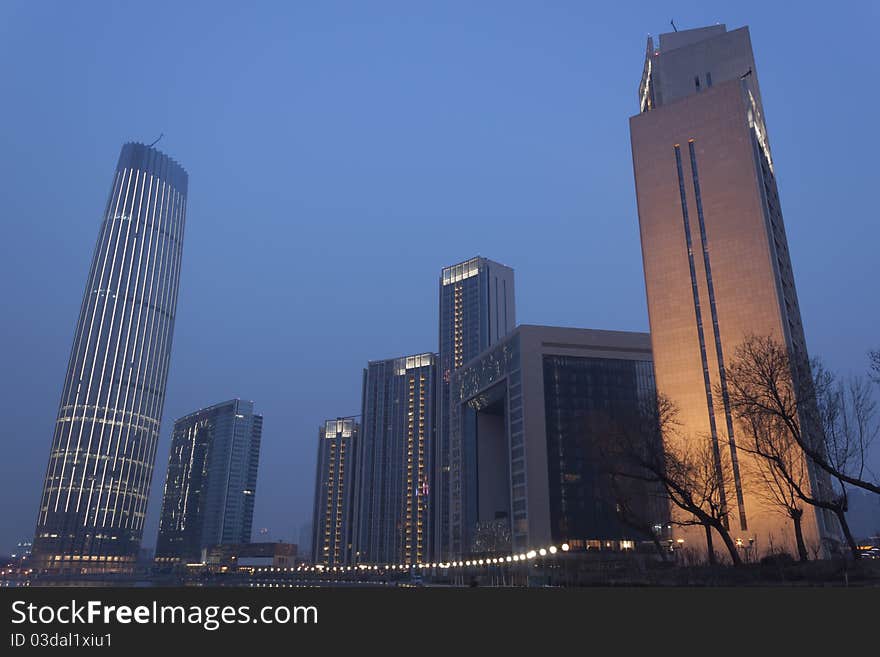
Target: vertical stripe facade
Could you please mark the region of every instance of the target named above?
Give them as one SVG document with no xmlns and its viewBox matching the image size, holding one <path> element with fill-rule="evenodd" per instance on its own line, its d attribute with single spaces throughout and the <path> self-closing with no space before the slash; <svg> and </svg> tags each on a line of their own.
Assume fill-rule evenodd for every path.
<svg viewBox="0 0 880 657">
<path fill-rule="evenodd" d="M 177 163 L 157 150 L 138 143 L 123 145 L 96 244 L 76 328 L 53 435 L 36 528 L 34 552 L 39 564 L 54 569 L 112 569 L 133 562 L 140 546 L 163 409 L 178 294 L 186 206 L 188 175 Z"/>
</svg>

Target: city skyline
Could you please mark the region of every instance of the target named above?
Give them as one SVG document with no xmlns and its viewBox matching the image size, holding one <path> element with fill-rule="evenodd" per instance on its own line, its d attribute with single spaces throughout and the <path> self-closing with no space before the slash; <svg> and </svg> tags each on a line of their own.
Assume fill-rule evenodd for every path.
<svg viewBox="0 0 880 657">
<path fill-rule="evenodd" d="M 669 17 L 650 16 L 638 25 L 627 19 L 617 29 L 628 41 L 613 48 L 624 78 L 612 86 L 607 110 L 619 132 L 611 149 L 582 148 L 607 124 L 607 115 L 564 116 L 561 122 L 578 135 L 567 164 L 552 167 L 563 179 L 556 183 L 536 176 L 534 197 L 492 198 L 511 179 L 488 175 L 488 192 L 475 196 L 465 177 L 452 177 L 459 189 L 470 190 L 470 208 L 444 204 L 460 229 L 482 215 L 486 228 L 475 225 L 470 239 L 440 240 L 429 250 L 405 251 L 410 238 L 392 238 L 405 255 L 386 265 L 343 245 L 341 258 L 327 250 L 340 243 L 316 226 L 306 226 L 302 242 L 315 245 L 319 259 L 355 261 L 357 270 L 326 271 L 317 290 L 293 284 L 296 295 L 274 286 L 257 291 L 266 319 L 235 359 L 234 375 L 220 375 L 205 362 L 233 343 L 223 331 L 208 330 L 205 322 L 228 321 L 211 309 L 222 297 L 212 290 L 218 281 L 232 281 L 235 295 L 278 278 L 286 285 L 306 279 L 316 263 L 289 232 L 284 247 L 254 236 L 261 229 L 274 236 L 295 213 L 261 205 L 242 233 L 230 229 L 247 208 L 235 196 L 224 216 L 220 204 L 231 196 L 210 200 L 211 191 L 230 182 L 223 158 L 213 167 L 203 160 L 216 150 L 199 154 L 199 167 L 190 164 L 198 149 L 179 123 L 158 144 L 188 164 L 200 196 L 198 220 L 202 238 L 211 231 L 221 236 L 187 248 L 197 256 L 184 267 L 183 282 L 190 304 L 180 306 L 185 338 L 175 346 L 166 416 L 158 451 L 160 464 L 169 452 L 170 418 L 210 401 L 243 393 L 270 400 L 263 408 L 273 421 L 270 450 L 280 458 L 264 465 L 273 495 L 257 513 L 256 527 L 269 527 L 274 535 L 292 537 L 311 512 L 314 423 L 342 412 L 355 413 L 359 403 L 358 371 L 366 359 L 435 348 L 436 320 L 432 290 L 439 267 L 479 252 L 509 264 L 518 271 L 518 313 L 522 322 L 639 330 L 647 329 L 625 121 L 637 105 L 633 79 L 638 73 L 646 27 L 665 29 Z M 136 136 L 149 143 L 161 132 L 144 113 L 130 126 L 112 122 L 88 152 L 69 147 L 95 137 L 96 125 L 89 122 L 82 136 L 69 136 L 48 152 L 78 188 L 65 208 L 53 193 L 37 196 L 28 180 L 42 181 L 49 167 L 35 159 L 3 158 L 9 184 L 3 198 L 18 220 L 10 225 L 14 243 L 30 244 L 49 227 L 43 253 L 52 266 L 35 272 L 17 252 L 4 264 L 10 302 L 21 306 L 42 298 L 57 319 L 48 322 L 37 307 L 31 318 L 10 317 L 5 329 L 30 353 L 28 361 L 6 348 L 3 365 L 20 375 L 3 393 L 14 412 L 9 431 L 25 445 L 20 462 L 3 477 L 23 509 L 12 508 L 0 548 L 28 537 L 39 495 L 24 483 L 41 475 L 51 420 L 60 385 L 60 370 L 76 311 L 66 299 L 81 292 L 95 223 L 94 198 L 102 193 L 108 155 L 123 140 Z M 724 11 L 722 16 L 691 15 L 686 25 L 708 24 L 721 17 L 730 25 L 750 24 L 757 49 L 776 160 L 781 170 L 781 189 L 810 352 L 828 357 L 832 365 L 852 371 L 864 365 L 863 352 L 874 345 L 865 328 L 876 324 L 876 309 L 855 300 L 870 293 L 870 261 L 860 249 L 873 240 L 863 171 L 840 178 L 821 154 L 797 145 L 811 140 L 810 126 L 840 122 L 807 106 L 790 118 L 779 109 L 803 81 L 788 55 L 773 49 L 771 32 L 785 29 L 779 18 Z M 279 306 L 296 303 L 303 317 L 328 317 L 342 294 L 351 299 L 359 319 L 357 344 L 332 347 L 345 334 L 323 322 L 313 330 L 293 326 Z M 383 298 L 414 298 L 413 289 L 426 299 L 422 306 L 394 314 L 394 332 L 378 317 L 366 314 L 369 280 L 382 282 Z M 378 194 L 367 196 L 364 213 L 375 225 L 390 206 L 385 238 L 408 225 L 413 199 L 405 194 L 394 202 Z M 355 243 L 367 232 L 338 218 L 343 214 L 359 214 L 353 206 L 328 214 L 307 205 L 298 211 L 350 231 Z M 838 205 L 858 231 L 846 239 L 827 229 L 828 210 Z M 603 178 L 590 161 L 596 153 L 609 153 L 613 183 L 603 192 Z M 600 281 L 603 260 L 622 275 L 611 299 L 601 296 L 608 279 Z M 559 281 L 560 289 L 582 301 L 579 307 L 566 306 L 545 293 L 548 281 Z M 826 145 L 836 157 L 868 150 L 850 138 Z M 589 59 L 593 44 L 577 42 L 566 33 L 566 53 Z M 256 152 L 235 135 L 223 146 L 253 161 Z M 549 224 L 549 235 L 523 240 L 524 228 L 542 219 Z M 859 74 L 860 58 L 832 52 L 831 62 L 854 62 L 853 76 Z M 851 247 L 856 250 L 845 272 L 829 271 Z M 482 162 L 500 162 L 512 153 L 501 149 L 491 157 L 481 150 Z M 842 308 L 859 316 L 852 326 L 839 326 Z M 783 32 L 790 43 L 803 35 L 800 23 Z M 409 282 L 393 277 L 395 267 L 417 272 Z M 557 241 L 562 230 L 573 231 L 578 246 Z M 158 516 L 155 481 L 147 514 Z M 19 137 L 9 135 L 10 153 L 21 153 Z M 273 160 L 256 168 L 272 177 Z M 589 107 L 579 95 L 575 106 L 579 113 Z M 144 544 L 149 546 L 156 531 L 147 528 Z M 308 389 L 284 376 L 308 379 Z M 302 485 L 286 476 L 292 465 L 300 480 Z M 579 70 L 568 79 L 585 81 L 585 71 Z M 857 39 L 852 39 L 846 52 L 858 52 Z M 13 78 L 13 88 L 28 88 L 20 78 Z M 253 190 L 254 179 L 245 177 L 246 189 Z M 484 103 L 474 110 L 475 116 L 488 110 Z M 284 198 L 270 192 L 273 205 Z M 543 59 L 541 72 L 554 64 Z M 346 186 L 362 195 L 364 187 Z M 497 233 L 511 226 L 511 236 Z M 546 161 L 529 172 L 546 169 Z M 553 200 L 561 191 L 564 203 Z"/>
</svg>

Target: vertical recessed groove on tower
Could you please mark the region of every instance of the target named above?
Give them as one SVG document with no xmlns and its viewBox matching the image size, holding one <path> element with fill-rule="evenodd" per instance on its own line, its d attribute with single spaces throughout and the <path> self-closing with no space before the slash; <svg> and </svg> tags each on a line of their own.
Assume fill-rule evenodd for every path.
<svg viewBox="0 0 880 657">
<path fill-rule="evenodd" d="M 685 237 L 692 291 L 696 326 L 698 336 L 705 391 L 710 428 L 712 445 L 716 467 L 721 473 L 721 459 L 717 433 L 717 429 L 706 349 L 701 307 L 694 259 L 690 225 L 685 188 L 680 147 L 677 143 L 674 147 L 679 188 L 683 226 Z M 726 506 L 726 493 L 722 487 L 720 491 L 720 499 L 722 506 Z"/>
<path fill-rule="evenodd" d="M 705 225 L 694 143 L 691 139 L 688 143 L 698 221 L 701 237 L 701 241 L 713 329 L 719 373 L 719 381 L 725 415 L 738 509 L 741 530 L 747 531 L 747 520 L 745 509 L 739 465 L 737 454 L 730 404 L 719 323 L 717 313 L 708 242 Z"/>
</svg>

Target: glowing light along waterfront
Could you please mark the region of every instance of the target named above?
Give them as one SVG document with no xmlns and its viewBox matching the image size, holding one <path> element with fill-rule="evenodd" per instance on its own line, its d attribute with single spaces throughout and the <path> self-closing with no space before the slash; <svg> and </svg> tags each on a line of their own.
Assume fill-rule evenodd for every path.
<svg viewBox="0 0 880 657">
<path fill-rule="evenodd" d="M 184 231 L 188 175 L 178 163 L 152 147 L 130 142 L 122 148 L 92 259 L 62 391 L 38 516 L 33 552 L 38 565 L 56 570 L 122 570 L 132 564 L 139 549 L 160 429 L 176 311 Z"/>
</svg>

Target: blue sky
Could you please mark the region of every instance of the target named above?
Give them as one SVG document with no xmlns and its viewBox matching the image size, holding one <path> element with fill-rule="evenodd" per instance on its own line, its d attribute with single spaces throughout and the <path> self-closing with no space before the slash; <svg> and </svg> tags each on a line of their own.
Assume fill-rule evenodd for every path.
<svg viewBox="0 0 880 657">
<path fill-rule="evenodd" d="M 125 141 L 155 140 L 191 174 L 183 272 L 165 414 L 144 544 L 154 543 L 172 419 L 202 406 L 236 396 L 253 399 L 266 418 L 254 524 L 274 539 L 296 539 L 299 526 L 310 519 L 317 426 L 326 417 L 359 412 L 361 370 L 367 360 L 437 349 L 437 276 L 441 267 L 480 253 L 516 268 L 518 322 L 646 331 L 647 323 L 627 120 L 635 112 L 646 35 L 668 31 L 671 17 L 680 29 L 724 22 L 729 28 L 750 25 L 809 348 L 842 372 L 864 369 L 866 349 L 879 346 L 877 172 L 878 141 L 875 31 L 880 15 L 876 2 L 797 5 L 753 2 L 590 3 L 576 2 L 71 3 L 6 1 L 0 2 L 0 211 L 2 218 L 0 358 L 2 425 L 0 552 L 31 536 L 61 386 L 90 257 L 120 146 Z"/>
</svg>

